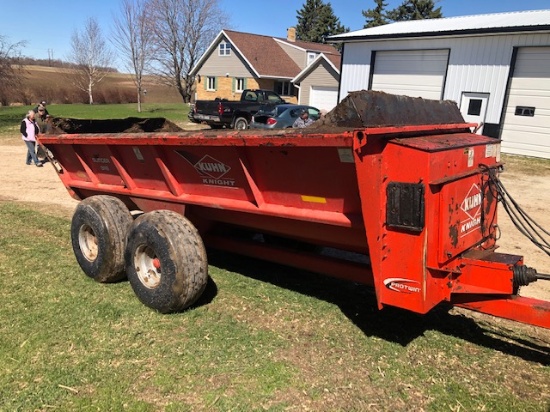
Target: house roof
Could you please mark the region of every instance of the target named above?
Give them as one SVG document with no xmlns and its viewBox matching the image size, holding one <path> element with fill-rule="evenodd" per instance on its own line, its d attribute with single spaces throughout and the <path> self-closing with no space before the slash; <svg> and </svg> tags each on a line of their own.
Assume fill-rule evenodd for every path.
<svg viewBox="0 0 550 412">
<path fill-rule="evenodd" d="M 335 68 L 338 72 L 340 71 L 341 63 L 341 56 L 340 54 L 334 55 L 336 54 L 323 54 L 330 62 Z"/>
<path fill-rule="evenodd" d="M 419 20 L 404 21 L 346 33 L 330 37 L 330 41 L 339 41 L 368 40 L 413 37 L 430 37 L 452 35 L 460 35 L 493 34 L 538 31 L 550 31 L 550 10 L 533 10 L 528 11 L 501 13 Z"/>
<path fill-rule="evenodd" d="M 277 43 L 273 37 L 225 30 L 224 31 L 229 41 L 237 48 L 240 53 L 247 61 L 251 67 L 255 70 L 259 77 L 275 77 L 292 78 L 300 71 L 299 67 L 290 57 Z"/>
<path fill-rule="evenodd" d="M 282 43 L 301 49 L 305 52 L 312 51 L 340 56 L 339 52 L 331 45 L 299 41 L 291 42 L 286 39 L 229 30 L 222 30 L 214 40 L 195 66 L 191 69 L 190 74 L 194 75 L 200 68 L 208 57 L 216 47 L 223 36 L 232 44 L 232 48 L 235 49 L 251 68 L 256 76 L 260 78 L 283 78 L 292 79 L 302 70 L 296 63 L 283 49 L 279 44 Z"/>
<path fill-rule="evenodd" d="M 336 73 L 340 74 L 340 64 L 341 56 L 331 55 L 326 55 L 323 53 L 321 53 L 306 67 L 291 81 L 294 83 L 300 83 L 303 79 L 305 77 L 323 60 L 327 62 L 335 71 Z"/>
</svg>

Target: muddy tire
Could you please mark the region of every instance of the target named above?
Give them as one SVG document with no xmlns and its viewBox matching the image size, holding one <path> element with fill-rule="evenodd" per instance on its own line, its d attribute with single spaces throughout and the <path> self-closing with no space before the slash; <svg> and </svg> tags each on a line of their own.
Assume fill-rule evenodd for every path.
<svg viewBox="0 0 550 412">
<path fill-rule="evenodd" d="M 239 130 L 244 130 L 248 129 L 248 122 L 244 117 L 240 117 L 236 119 L 234 123 L 234 129 Z"/>
<path fill-rule="evenodd" d="M 71 238 L 74 254 L 80 266 L 86 275 L 99 282 L 105 283 L 118 281 L 125 278 L 124 254 L 127 235 L 133 219 L 128 209 L 120 199 L 114 197 L 101 195 L 87 198 L 80 202 L 73 215 L 71 226 Z"/>
<path fill-rule="evenodd" d="M 134 222 L 130 230 L 125 256 L 127 277 L 136 295 L 143 304 L 162 313 L 169 313 L 183 310 L 196 302 L 206 287 L 208 276 L 208 266 L 206 252 L 201 238 L 196 228 L 183 216 L 175 212 L 164 210 L 157 210 L 138 217 Z"/>
</svg>

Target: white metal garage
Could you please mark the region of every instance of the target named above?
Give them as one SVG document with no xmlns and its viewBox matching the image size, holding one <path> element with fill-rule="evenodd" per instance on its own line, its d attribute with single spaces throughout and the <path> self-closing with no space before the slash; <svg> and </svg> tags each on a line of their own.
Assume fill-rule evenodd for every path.
<svg viewBox="0 0 550 412">
<path fill-rule="evenodd" d="M 311 86 L 310 95 L 310 99 L 309 104 L 321 110 L 331 111 L 337 104 L 338 92 L 338 88 L 336 87 L 315 86 Z"/>
<path fill-rule="evenodd" d="M 522 47 L 517 49 L 517 57 L 510 84 L 502 132 L 502 150 L 505 152 L 550 158 L 550 47 Z"/>
<path fill-rule="evenodd" d="M 449 52 L 446 48 L 442 50 L 411 50 L 381 51 L 375 52 L 375 61 L 371 89 L 390 93 L 438 100 L 442 98 Z"/>
<path fill-rule="evenodd" d="M 455 101 L 468 121 L 484 124 L 479 131 L 488 136 L 503 139 L 502 151 L 510 153 L 550 158 L 550 10 L 532 10 L 527 11 L 398 22 L 334 36 L 330 39 L 343 42 L 343 56 L 338 99 L 342 99 L 351 91 L 368 89 Z"/>
</svg>

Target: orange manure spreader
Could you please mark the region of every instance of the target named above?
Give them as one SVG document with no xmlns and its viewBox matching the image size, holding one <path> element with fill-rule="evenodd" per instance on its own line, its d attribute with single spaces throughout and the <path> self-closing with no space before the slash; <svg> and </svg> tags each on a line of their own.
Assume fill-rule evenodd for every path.
<svg viewBox="0 0 550 412">
<path fill-rule="evenodd" d="M 309 128 L 274 131 L 174 131 L 163 124 L 153 132 L 146 127 L 122 132 L 105 122 L 62 132 L 39 137 L 69 194 L 80 201 L 72 218 L 71 235 L 76 259 L 87 276 L 104 283 L 127 277 L 138 298 L 146 305 L 164 313 L 182 310 L 193 304 L 203 292 L 208 278 L 206 246 L 280 263 L 372 286 L 380 309 L 388 305 L 424 314 L 443 302 L 550 329 L 550 303 L 517 295 L 518 287 L 548 276 L 524 265 L 522 256 L 497 253 L 497 204 L 505 198 L 500 180 L 500 140 L 473 133 L 474 124 L 465 123 L 455 103 L 447 101 L 434 101 L 363 91 L 351 93 L 332 111 Z"/>
</svg>

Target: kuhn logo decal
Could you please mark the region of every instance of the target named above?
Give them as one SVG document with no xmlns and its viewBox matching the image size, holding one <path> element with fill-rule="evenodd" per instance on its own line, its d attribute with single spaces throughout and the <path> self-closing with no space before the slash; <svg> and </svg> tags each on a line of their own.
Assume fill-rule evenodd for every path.
<svg viewBox="0 0 550 412">
<path fill-rule="evenodd" d="M 194 156 L 193 154 L 182 151 L 175 151 L 181 156 L 198 172 L 203 184 L 208 185 L 231 187 L 235 187 L 235 178 L 225 176 L 231 171 L 231 167 L 209 155 L 205 155 L 197 161 L 198 156 Z"/>
<path fill-rule="evenodd" d="M 421 291 L 420 284 L 418 281 L 402 278 L 388 278 L 383 282 L 386 287 L 391 290 L 396 292 L 408 294 L 414 293 L 418 293 Z"/>
<path fill-rule="evenodd" d="M 227 173 L 232 169 L 229 166 L 217 160 L 209 155 L 206 155 L 196 163 L 194 167 L 202 176 L 206 176 L 210 177 L 214 179 L 220 179 Z"/>
<path fill-rule="evenodd" d="M 481 211 L 483 200 L 483 195 L 481 190 L 477 184 L 473 184 L 462 203 L 460 207 L 464 214 L 465 219 L 461 220 L 460 231 L 460 237 L 464 237 L 481 225 Z"/>
</svg>

